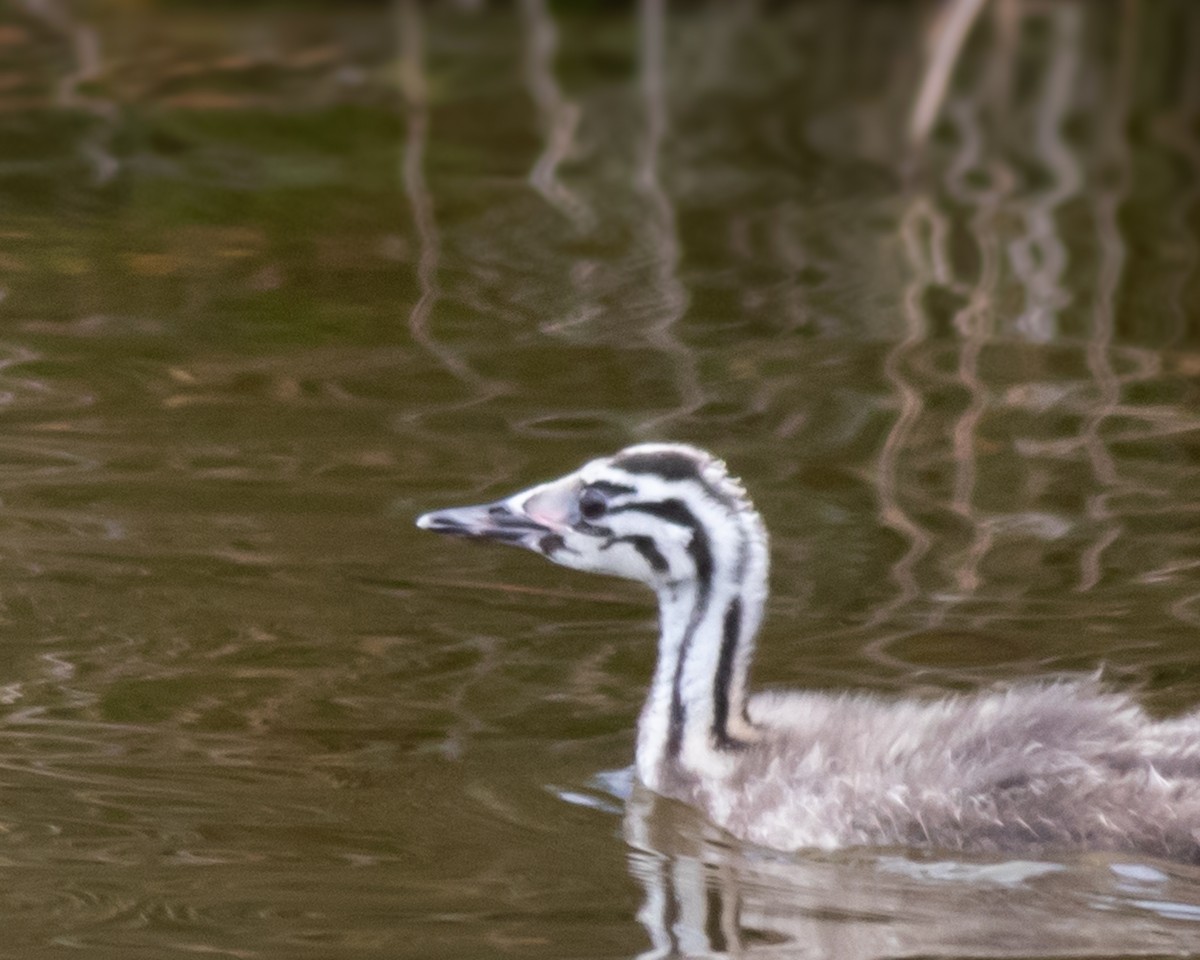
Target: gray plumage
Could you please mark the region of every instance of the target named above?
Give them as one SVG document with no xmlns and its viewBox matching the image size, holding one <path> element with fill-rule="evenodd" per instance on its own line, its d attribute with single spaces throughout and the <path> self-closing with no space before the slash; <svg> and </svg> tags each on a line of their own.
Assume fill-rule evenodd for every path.
<svg viewBox="0 0 1200 960">
<path fill-rule="evenodd" d="M 779 849 L 860 845 L 915 845 L 984 852 L 1023 852 L 1093 849 L 1139 852 L 1174 859 L 1200 861 L 1200 716 L 1156 723 L 1127 695 L 1105 691 L 1094 681 L 1050 683 L 932 701 L 889 701 L 865 695 L 761 694 L 750 698 L 749 714 L 764 736 L 741 753 L 734 773 L 717 783 L 683 774 L 672 778 L 667 793 L 703 808 L 714 821 L 741 838 Z"/>
<path fill-rule="evenodd" d="M 657 666 L 638 726 L 637 772 L 650 789 L 694 805 L 731 834 L 782 851 L 859 845 L 912 846 L 982 852 L 1125 851 L 1200 863 L 1200 713 L 1156 722 L 1129 695 L 1105 690 L 1097 680 L 1059 681 L 934 700 L 891 700 L 869 695 L 786 692 L 746 693 L 746 677 L 766 593 L 767 549 L 765 529 L 744 490 L 719 461 L 694 447 L 647 443 L 589 463 L 574 473 L 491 504 L 440 511 L 420 517 L 418 525 L 438 532 L 495 540 L 529 548 L 562 565 L 641 580 L 658 593 L 661 629 Z"/>
</svg>

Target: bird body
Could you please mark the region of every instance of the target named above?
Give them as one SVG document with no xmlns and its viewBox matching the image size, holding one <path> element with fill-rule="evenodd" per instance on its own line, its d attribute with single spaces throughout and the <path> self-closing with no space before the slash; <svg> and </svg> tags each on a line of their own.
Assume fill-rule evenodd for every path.
<svg viewBox="0 0 1200 960">
<path fill-rule="evenodd" d="M 1060 681 L 929 701 L 889 700 L 867 695 L 759 694 L 749 700 L 749 715 L 764 735 L 742 752 L 727 777 L 711 778 L 675 771 L 662 792 L 696 805 L 722 827 L 744 839 L 776 849 L 835 848 L 857 845 L 900 845 L 989 852 L 1039 853 L 1050 850 L 1097 849 L 1140 851 L 1174 859 L 1197 860 L 1200 839 L 1200 718 L 1155 724 L 1131 697 L 1103 690 L 1096 681 Z"/>
<path fill-rule="evenodd" d="M 720 459 L 681 444 L 642 444 L 587 464 L 574 473 L 490 504 L 437 511 L 419 517 L 418 526 L 443 533 L 503 542 L 531 549 L 562 565 L 639 580 L 656 590 L 660 615 L 658 659 L 637 727 L 637 776 L 653 791 L 692 804 L 730 834 L 781 851 L 866 845 L 1031 853 L 1091 849 L 1126 851 L 1200 862 L 1200 713 L 1156 722 L 1128 695 L 1105 690 L 1097 680 L 1055 681 L 925 701 L 815 692 L 747 692 L 747 676 L 767 591 L 768 555 L 766 529 L 739 481 L 731 477 Z"/>
</svg>

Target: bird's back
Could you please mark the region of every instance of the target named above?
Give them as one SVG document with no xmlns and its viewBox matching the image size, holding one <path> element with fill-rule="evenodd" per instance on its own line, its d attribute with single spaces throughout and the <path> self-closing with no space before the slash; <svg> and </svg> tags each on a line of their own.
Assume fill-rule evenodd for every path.
<svg viewBox="0 0 1200 960">
<path fill-rule="evenodd" d="M 810 693 L 758 694 L 749 703 L 750 718 L 764 730 L 759 742 L 744 747 L 730 776 L 705 782 L 679 778 L 673 792 L 705 809 L 719 824 L 744 839 L 778 849 L 859 845 L 919 845 L 971 851 L 1124 850 L 1183 860 L 1200 860 L 1200 713 L 1157 723 L 1131 698 L 1086 681 L 1053 683 L 932 701 L 889 701 L 872 696 Z"/>
</svg>

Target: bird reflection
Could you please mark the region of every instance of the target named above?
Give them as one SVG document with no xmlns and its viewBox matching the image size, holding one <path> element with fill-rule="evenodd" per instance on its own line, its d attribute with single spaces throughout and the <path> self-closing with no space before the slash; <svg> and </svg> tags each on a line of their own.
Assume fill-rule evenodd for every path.
<svg viewBox="0 0 1200 960">
<path fill-rule="evenodd" d="M 628 872 L 643 893 L 637 917 L 651 945 L 636 960 L 677 957 L 827 958 L 831 960 L 866 960 L 897 956 L 986 955 L 990 957 L 1030 957 L 1061 953 L 1082 956 L 1142 955 L 1151 944 L 1158 953 L 1188 952 L 1195 947 L 1200 910 L 1188 904 L 1200 893 L 1200 875 L 1193 870 L 1093 856 L 1069 860 L 1007 860 L 913 855 L 910 851 L 863 850 L 836 853 L 785 854 L 744 845 L 707 823 L 697 811 L 655 794 L 634 781 L 626 801 L 623 832 L 629 847 Z"/>
</svg>

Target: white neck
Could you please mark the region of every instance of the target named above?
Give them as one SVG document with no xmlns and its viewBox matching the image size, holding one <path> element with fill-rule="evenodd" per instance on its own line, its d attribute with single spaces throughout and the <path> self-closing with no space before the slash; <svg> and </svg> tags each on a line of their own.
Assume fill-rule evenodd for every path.
<svg viewBox="0 0 1200 960">
<path fill-rule="evenodd" d="M 668 771 L 716 778 L 730 772 L 732 755 L 756 736 L 745 715 L 747 675 L 767 593 L 767 549 L 761 521 L 755 513 L 735 516 L 737 534 L 712 543 L 712 570 L 707 592 L 700 578 L 662 587 L 659 592 L 660 634 L 658 658 L 651 687 L 639 720 L 636 760 L 639 778 L 652 789 L 661 789 Z"/>
</svg>

